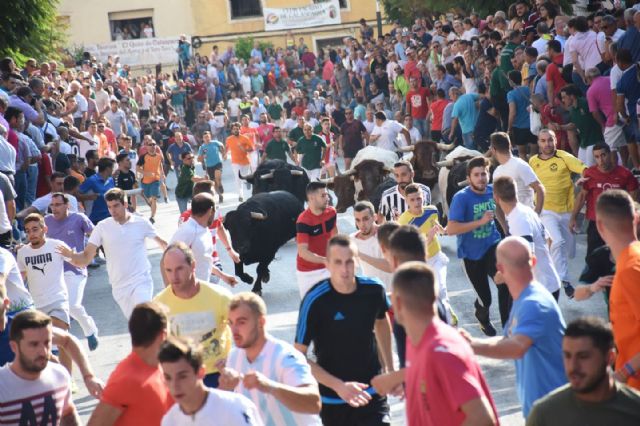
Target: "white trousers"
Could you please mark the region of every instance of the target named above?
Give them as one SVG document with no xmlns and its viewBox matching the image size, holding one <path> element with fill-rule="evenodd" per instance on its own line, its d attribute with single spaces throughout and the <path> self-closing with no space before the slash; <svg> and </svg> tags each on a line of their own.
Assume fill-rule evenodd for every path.
<svg viewBox="0 0 640 426">
<path fill-rule="evenodd" d="M 449 258 L 441 251 L 435 255 L 427 259 L 426 264 L 434 271 L 436 280 L 437 290 L 437 297 L 442 302 L 446 309 L 447 319 L 451 325 L 452 318 L 451 315 L 452 310 L 448 296 L 447 285 L 447 266 L 449 262 Z"/>
<path fill-rule="evenodd" d="M 570 212 L 563 213 L 559 213 L 543 209 L 540 216 L 542 222 L 550 236 L 552 241 L 550 251 L 552 259 L 559 276 L 562 281 L 570 281 L 568 263 L 569 259 L 575 258 L 576 244 L 575 237 L 569 228 Z"/>
<path fill-rule="evenodd" d="M 85 287 L 87 280 L 87 276 L 76 274 L 70 271 L 64 272 L 64 275 L 69 297 L 69 308 L 70 316 L 78 322 L 82 329 L 85 336 L 86 337 L 96 334 L 97 335 L 98 330 L 94 320 L 86 311 L 82 303 Z"/>
<path fill-rule="evenodd" d="M 297 270 L 296 273 L 297 281 L 300 293 L 300 297 L 303 298 L 305 295 L 314 285 L 323 280 L 329 278 L 329 271 L 325 268 L 311 271 L 301 271 Z"/>
<path fill-rule="evenodd" d="M 312 170 L 305 169 L 309 178 L 310 182 L 315 181 L 319 179 L 321 175 L 322 169 L 320 168 L 316 169 L 312 169 Z"/>
<path fill-rule="evenodd" d="M 112 295 L 126 318 L 129 319 L 133 310 L 138 304 L 151 301 L 153 296 L 153 283 L 150 273 L 148 276 L 133 284 L 122 287 L 114 287 L 112 291 Z"/>
<path fill-rule="evenodd" d="M 238 196 L 244 198 L 244 188 L 247 182 L 239 178 L 239 173 L 245 175 L 250 174 L 252 169 L 250 165 L 239 165 L 232 162 L 232 167 L 235 185 Z"/>
</svg>

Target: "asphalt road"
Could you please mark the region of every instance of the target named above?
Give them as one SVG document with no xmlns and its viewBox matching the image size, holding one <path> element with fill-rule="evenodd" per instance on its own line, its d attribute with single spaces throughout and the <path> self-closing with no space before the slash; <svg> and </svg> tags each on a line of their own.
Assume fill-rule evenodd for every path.
<svg viewBox="0 0 640 426">
<path fill-rule="evenodd" d="M 112 297 L 105 266 L 91 270 L 84 298 L 85 307 L 94 318 L 99 328 L 100 344 L 97 350 L 88 355 L 97 375 L 105 381 L 118 362 L 128 354 L 131 348 L 125 319 Z M 300 298 L 295 278 L 294 280 L 296 248 L 293 239 L 280 249 L 275 260 L 271 265 L 271 280 L 263 287 L 263 295 L 269 310 L 267 325 L 270 332 L 275 336 L 293 342 Z M 502 425 L 522 425 L 521 407 L 516 396 L 513 362 L 480 358 L 480 362 L 497 405 Z M 455 238 L 443 236 L 441 243 L 445 253 L 450 259 L 447 279 L 449 295 L 454 309 L 459 317 L 460 325 L 478 337 L 482 335 L 474 315 L 473 306 L 475 294 L 462 269 L 462 263 L 455 257 Z M 563 294 L 559 300 L 566 322 L 586 314 L 605 317 L 606 311 L 603 299 L 597 296 L 585 302 L 569 301 Z M 169 204 L 159 203 L 155 226 L 162 237 L 168 240 L 177 227 L 178 208 L 171 190 Z M 74 379 L 79 387 L 73 398 L 85 423 L 98 402 L 88 395 L 76 368 Z M 238 206 L 230 165 L 226 163 L 223 174 L 223 183 L 225 187 L 225 201 L 221 207 L 224 214 Z M 159 263 L 161 252 L 151 240 L 147 245 L 157 294 L 162 287 Z M 586 246 L 585 234 L 578 236 L 577 258 L 569 264 L 572 278 L 578 276 L 584 264 L 583 260 Z M 338 216 L 338 229 L 344 233 L 355 231 L 351 208 L 345 213 Z M 392 420 L 394 425 L 404 425 L 404 403 L 392 398 Z M 497 294 L 494 287 L 491 315 L 494 324 L 500 334 Z M 222 254 L 223 269 L 233 272 L 233 264 L 226 255 Z M 252 287 L 240 282 L 231 292 L 249 291 Z M 73 323 L 72 330 L 76 336 L 82 336 L 81 329 Z M 175 187 L 175 175 L 171 174 L 168 180 L 169 188 Z M 244 268 L 247 272 L 255 277 L 255 265 Z M 145 206 L 137 210 L 148 218 L 149 209 Z M 202 175 L 202 170 L 198 168 L 197 173 Z M 145 204 L 141 200 L 138 205 Z"/>
</svg>

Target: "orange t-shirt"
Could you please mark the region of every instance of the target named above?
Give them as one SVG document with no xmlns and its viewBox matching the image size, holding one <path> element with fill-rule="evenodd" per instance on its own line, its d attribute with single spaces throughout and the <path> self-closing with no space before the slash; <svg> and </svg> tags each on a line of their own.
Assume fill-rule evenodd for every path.
<svg viewBox="0 0 640 426">
<path fill-rule="evenodd" d="M 76 177 L 80 182 L 81 185 L 85 180 L 87 178 L 82 174 L 77 172 L 74 170 L 70 170 L 70 175 Z"/>
<path fill-rule="evenodd" d="M 162 371 L 160 366 L 153 367 L 148 365 L 133 351 L 127 358 L 120 362 L 109 378 L 101 398 L 102 402 L 122 410 L 122 414 L 118 418 L 114 425 L 160 425 L 164 415 L 174 402 L 165 384 Z"/>
<path fill-rule="evenodd" d="M 255 147 L 251 140 L 245 136 L 241 135 L 237 136 L 232 135 L 227 138 L 226 142 L 226 146 L 229 151 L 231 155 L 231 163 L 239 165 L 249 165 L 250 163 L 249 156 L 247 151 L 252 152 L 255 148 Z"/>
<path fill-rule="evenodd" d="M 138 166 L 142 166 L 143 174 L 142 183 L 149 184 L 160 180 L 161 176 L 161 166 L 163 159 L 163 157 L 157 154 L 153 156 L 148 153 L 142 155 L 138 161 Z"/>
<path fill-rule="evenodd" d="M 640 242 L 636 241 L 627 247 L 619 256 L 616 263 L 616 271 L 611 289 L 609 304 L 610 310 L 610 318 L 615 342 L 618 352 L 615 368 L 618 370 L 633 357 L 640 352 Z M 636 377 L 628 380 L 627 384 L 640 391 L 640 378 Z"/>
</svg>

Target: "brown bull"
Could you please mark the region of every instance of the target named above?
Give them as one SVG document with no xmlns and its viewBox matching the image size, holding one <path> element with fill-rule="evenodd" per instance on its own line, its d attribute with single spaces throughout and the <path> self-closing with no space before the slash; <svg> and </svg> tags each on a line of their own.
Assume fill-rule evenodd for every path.
<svg viewBox="0 0 640 426">
<path fill-rule="evenodd" d="M 440 151 L 449 151 L 454 148 L 454 144 L 448 144 L 438 143 L 428 140 L 424 140 L 400 149 L 406 152 L 413 151 L 413 156 L 410 161 L 414 170 L 414 181 L 425 185 L 433 189 L 438 180 L 438 168 L 436 164 Z"/>
<path fill-rule="evenodd" d="M 349 207 L 354 205 L 356 201 L 367 200 L 374 194 L 375 190 L 384 180 L 388 173 L 393 171 L 386 167 L 380 162 L 373 160 L 364 160 L 343 174 L 324 180 L 334 192 L 338 200 L 335 209 L 340 213 L 345 212 Z"/>
</svg>

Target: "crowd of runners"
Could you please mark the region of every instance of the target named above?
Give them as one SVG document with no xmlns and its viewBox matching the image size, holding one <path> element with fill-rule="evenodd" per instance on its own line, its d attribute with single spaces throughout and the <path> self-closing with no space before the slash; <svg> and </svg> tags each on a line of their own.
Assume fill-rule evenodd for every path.
<svg viewBox="0 0 640 426">
<path fill-rule="evenodd" d="M 257 42 L 248 59 L 236 56 L 233 47 L 195 53 L 184 36 L 178 46 L 179 66 L 175 73 L 134 74 L 117 56 L 100 63 L 88 53 L 74 70 L 55 62 L 30 59 L 20 68 L 11 57 L 0 60 L 0 364 L 0 425 L 72 425 L 81 423 L 73 398 L 72 370 L 75 363 L 90 394 L 100 400 L 89 418 L 89 425 L 391 425 L 388 395 L 405 397 L 408 425 L 499 425 L 498 410 L 477 358 L 514 359 L 516 371 L 513 381 L 527 425 L 640 425 L 640 244 L 637 240 L 640 110 L 640 9 L 604 3 L 590 16 L 572 16 L 555 1 L 519 1 L 482 19 L 478 14 L 421 18 L 378 37 L 363 19 L 358 36 L 345 38 L 341 46 L 316 52 L 289 31 L 282 46 L 261 50 Z M 257 293 L 229 291 L 238 278 L 221 266 L 218 250 L 235 263 L 241 260 L 222 219 L 221 206 L 251 198 L 251 186 L 240 178 L 271 158 L 300 165 L 308 174 L 305 209 L 296 222 L 296 277 L 301 299 L 294 342 L 286 342 L 268 334 L 267 305 Z M 334 176 L 342 163 L 347 170 L 360 150 L 369 145 L 399 153 L 392 172 L 397 184 L 383 193 L 380 206 L 359 200 L 350 213 L 358 231 L 349 235 L 341 232 L 327 185 L 320 178 Z M 428 186 L 416 183 L 412 163 L 403 159 L 400 147 L 429 139 L 479 152 L 466 166 L 467 185 L 450 202 L 446 225 Z M 106 268 L 113 296 L 128 324 L 132 349 L 103 383 L 91 369 L 91 354 L 100 344 L 100 325 L 82 305 L 89 268 Z M 560 297 L 582 301 L 604 293 L 609 318 L 582 317 L 566 324 L 558 304 Z M 473 306 L 456 306 L 447 294 L 447 272 L 451 262 L 460 262 L 477 297 Z M 154 225 L 157 212 L 176 202 L 181 216 L 169 242 L 159 236 Z M 571 275 L 569 265 L 576 253 L 576 235 L 586 233 L 587 246 L 582 277 Z M 484 336 L 480 339 L 459 327 L 456 311 L 473 310 Z M 457 261 L 444 254 L 439 238 L 456 235 Z M 145 246 L 150 238 L 164 251 L 159 265 L 150 263 Z M 497 287 L 500 328 L 491 319 L 492 283 Z M 151 268 L 160 268 L 165 288 L 155 295 Z M 222 168 L 232 167 L 235 188 L 223 188 Z M 68 332 L 73 318 L 84 333 L 80 340 Z M 171 192 L 165 180 L 173 172 L 178 183 Z"/>
</svg>

